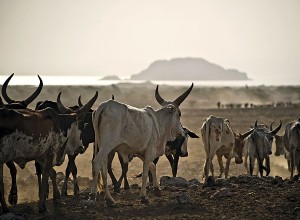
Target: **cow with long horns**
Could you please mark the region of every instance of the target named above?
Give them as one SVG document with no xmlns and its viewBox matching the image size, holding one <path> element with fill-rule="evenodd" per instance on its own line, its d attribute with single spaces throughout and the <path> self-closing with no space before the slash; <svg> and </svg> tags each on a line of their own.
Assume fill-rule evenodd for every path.
<svg viewBox="0 0 300 220">
<path fill-rule="evenodd" d="M 285 130 L 283 136 L 279 136 L 277 135 L 275 136 L 276 144 L 276 149 L 275 156 L 284 155 L 287 160 L 289 170 L 291 174 L 290 176 L 291 180 L 294 176 L 294 172 L 295 168 L 296 167 L 299 177 L 300 167 L 300 153 L 299 155 L 300 147 L 300 118 L 286 124 Z"/>
<path fill-rule="evenodd" d="M 266 176 L 268 176 L 270 172 L 270 160 L 269 155 L 272 154 L 272 144 L 274 136 L 280 129 L 282 125 L 282 124 L 281 120 L 280 123 L 275 129 L 270 131 L 266 126 L 262 125 L 257 125 L 257 119 L 253 128 L 253 132 L 245 139 L 245 147 L 247 151 L 247 155 L 245 156 L 249 157 L 249 167 L 250 175 L 253 175 L 254 164 L 256 159 L 257 159 L 260 176 L 263 176 L 263 170 L 267 171 L 266 172 Z M 265 159 L 266 160 L 265 164 L 266 164 L 264 167 L 263 163 Z"/>
<path fill-rule="evenodd" d="M 48 179 L 50 173 L 54 166 L 63 164 L 65 154 L 74 154 L 82 144 L 81 133 L 84 127 L 84 119 L 85 115 L 97 99 L 98 93 L 96 93 L 94 97 L 84 106 L 79 109 L 75 113 L 69 114 L 58 114 L 50 108 L 41 111 L 37 111 L 26 109 L 21 109 L 17 110 L 4 108 L 0 109 L 0 183 L 0 198 L 3 212 L 8 212 L 8 208 L 5 202 L 4 196 L 3 173 L 3 164 L 10 161 L 14 161 L 23 169 L 26 163 L 32 160 L 38 161 L 43 168 L 42 175 L 42 186 L 38 205 L 40 213 L 47 211 L 45 203 L 47 195 Z M 60 100 L 61 92 L 57 98 L 59 108 L 65 109 Z"/>
<path fill-rule="evenodd" d="M 39 85 L 37 89 L 27 98 L 23 100 L 17 101 L 10 98 L 7 93 L 7 88 L 9 83 L 11 79 L 14 75 L 14 73 L 13 73 L 6 79 L 1 89 L 2 95 L 7 104 L 4 104 L 0 96 L 0 108 L 4 107 L 10 109 L 26 109 L 31 102 L 35 100 L 40 93 L 43 87 L 43 82 L 39 75 L 38 74 L 39 81 Z M 11 189 L 9 195 L 8 200 L 11 205 L 13 205 L 17 204 L 18 198 L 17 189 L 17 185 L 16 180 L 17 170 L 14 163 L 11 161 L 7 161 L 6 164 L 10 171 L 12 183 L 11 184 Z"/>
<path fill-rule="evenodd" d="M 165 153 L 165 146 L 168 141 L 173 141 L 178 136 L 183 136 L 183 129 L 180 122 L 181 113 L 178 107 L 184 100 L 192 89 L 192 85 L 189 90 L 175 100 L 175 104 L 166 103 L 166 101 L 159 96 L 157 87 L 156 92 L 159 104 L 164 105 L 161 109 L 155 110 L 148 106 L 142 109 L 137 108 L 112 100 L 101 103 L 99 107 L 93 112 L 93 122 L 95 133 L 95 141 L 94 158 L 92 164 L 93 183 L 90 198 L 94 200 L 96 196 L 97 183 L 100 169 L 102 175 L 105 194 L 106 198 L 106 202 L 110 204 L 115 202 L 109 191 L 107 183 L 107 168 L 108 156 L 111 151 L 115 149 L 122 157 L 125 163 L 128 163 L 128 154 L 133 153 L 143 160 L 143 172 L 141 194 L 142 203 L 150 202 L 146 196 L 146 182 L 149 168 L 153 176 L 153 182 L 155 190 L 159 190 L 159 185 L 156 176 L 156 168 L 152 161 Z"/>
</svg>

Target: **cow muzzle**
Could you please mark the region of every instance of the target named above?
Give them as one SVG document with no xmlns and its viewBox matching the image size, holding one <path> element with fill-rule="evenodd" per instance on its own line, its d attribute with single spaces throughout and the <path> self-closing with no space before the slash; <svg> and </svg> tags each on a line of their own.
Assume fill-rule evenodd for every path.
<svg viewBox="0 0 300 220">
<path fill-rule="evenodd" d="M 180 155 L 180 157 L 187 157 L 188 156 L 188 152 L 182 152 L 181 150 Z"/>
</svg>

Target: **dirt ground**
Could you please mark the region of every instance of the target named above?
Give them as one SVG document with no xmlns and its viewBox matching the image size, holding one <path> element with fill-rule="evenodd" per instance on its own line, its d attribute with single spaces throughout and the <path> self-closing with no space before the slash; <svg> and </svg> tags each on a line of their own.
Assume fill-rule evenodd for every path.
<svg viewBox="0 0 300 220">
<path fill-rule="evenodd" d="M 89 185 L 80 185 L 80 195 L 73 196 L 72 183 L 70 185 L 68 198 L 62 198 L 61 205 L 55 206 L 50 198 L 47 204 L 49 212 L 45 214 L 39 214 L 37 206 L 37 187 L 35 179 L 34 163 L 29 163 L 24 170 L 18 169 L 19 204 L 9 209 L 15 214 L 26 219 L 162 219 L 283 219 L 300 219 L 300 202 L 299 181 L 284 180 L 289 176 L 286 161 L 283 156 L 277 157 L 271 155 L 271 177 L 267 178 L 250 177 L 245 175 L 246 171 L 243 165 L 236 165 L 233 160 L 230 165 L 230 178 L 226 180 L 219 180 L 210 187 L 203 188 L 202 172 L 205 156 L 202 139 L 189 139 L 189 156 L 185 158 L 180 158 L 177 176 L 190 180 L 195 179 L 201 182 L 184 187 L 162 187 L 162 197 L 155 197 L 151 190 L 147 190 L 151 201 L 149 205 L 140 204 L 139 189 L 142 180 L 131 178 L 142 171 L 142 162 L 135 158 L 129 165 L 129 181 L 133 188 L 127 191 L 122 190 L 120 194 L 112 193 L 118 204 L 113 207 L 108 207 L 100 195 L 95 204 L 88 203 Z M 275 127 L 281 119 L 283 127 L 278 133 L 282 135 L 286 123 L 299 117 L 299 107 L 293 106 L 288 107 L 239 109 L 216 109 L 216 101 L 239 103 L 271 103 L 281 101 L 299 102 L 300 94 L 298 87 L 287 88 L 263 87 L 247 88 L 194 88 L 191 94 L 181 106 L 182 114 L 182 124 L 195 132 L 200 136 L 200 129 L 204 118 L 213 115 L 229 119 L 234 132 L 245 132 L 258 119 L 260 123 L 270 124 L 275 120 Z M 78 96 L 82 94 L 82 102 L 87 101 L 98 89 L 100 98 L 95 107 L 101 102 L 115 95 L 116 100 L 138 107 L 149 105 L 155 108 L 159 107 L 154 98 L 155 85 L 148 83 L 140 85 L 134 85 L 122 84 L 98 88 L 94 87 L 64 87 L 48 86 L 44 88 L 37 101 L 46 99 L 55 100 L 59 91 L 63 91 L 61 100 L 67 105 L 75 105 Z M 78 176 L 91 178 L 92 144 L 86 153 L 77 157 L 76 162 L 78 169 Z M 160 85 L 161 96 L 167 99 L 174 99 L 188 88 L 178 87 L 172 87 Z M 162 156 L 157 165 L 157 177 L 171 176 L 171 169 L 166 158 Z M 15 87 L 8 91 L 10 96 L 16 99 L 21 95 L 29 93 L 33 88 Z M 120 166 L 116 157 L 112 165 L 116 176 L 120 176 Z M 9 173 L 5 167 L 6 183 L 5 187 L 6 195 L 9 191 Z M 58 172 L 64 172 L 67 158 L 63 165 L 55 168 Z M 215 170 L 218 175 L 217 162 L 214 158 Z M 273 154 L 275 151 L 275 147 L 273 142 Z"/>
</svg>

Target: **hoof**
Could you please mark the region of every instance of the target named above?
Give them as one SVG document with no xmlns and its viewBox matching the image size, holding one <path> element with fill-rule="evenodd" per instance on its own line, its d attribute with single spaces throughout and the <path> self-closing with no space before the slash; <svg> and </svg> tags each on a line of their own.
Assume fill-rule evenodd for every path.
<svg viewBox="0 0 300 220">
<path fill-rule="evenodd" d="M 130 188 L 130 186 L 129 185 L 125 185 L 124 188 L 124 190 L 129 190 Z"/>
<path fill-rule="evenodd" d="M 115 187 L 114 188 L 114 192 L 116 193 L 120 193 L 120 188 L 121 187 L 117 186 Z"/>
<path fill-rule="evenodd" d="M 148 198 L 144 196 L 142 197 L 141 198 L 141 203 L 144 204 L 149 204 L 150 202 Z"/>
<path fill-rule="evenodd" d="M 46 207 L 44 206 L 39 206 L 39 212 L 42 213 L 46 213 L 48 211 Z"/>
<path fill-rule="evenodd" d="M 161 190 L 157 187 L 156 186 L 153 190 L 154 195 L 158 197 L 162 196 L 161 195 Z"/>
<path fill-rule="evenodd" d="M 16 194 L 11 194 L 10 192 L 8 200 L 11 205 L 16 205 L 18 200 L 18 195 Z"/>
<path fill-rule="evenodd" d="M 77 195 L 79 192 L 79 186 L 77 185 L 75 186 L 74 187 L 74 195 Z"/>
</svg>

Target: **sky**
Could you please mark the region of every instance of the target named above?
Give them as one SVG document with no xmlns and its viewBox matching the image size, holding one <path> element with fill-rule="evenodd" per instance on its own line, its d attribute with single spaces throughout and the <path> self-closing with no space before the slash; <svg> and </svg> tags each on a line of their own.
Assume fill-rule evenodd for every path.
<svg viewBox="0 0 300 220">
<path fill-rule="evenodd" d="M 126 77 L 144 70 L 155 60 L 167 60 L 180 57 L 199 57 L 226 68 L 233 68 L 247 73 L 248 77 L 254 79 L 280 80 L 287 79 L 300 81 L 300 0 L 142 0 L 0 0 L 0 74 L 63 74 L 96 74 L 100 76 L 115 75 Z"/>
</svg>

